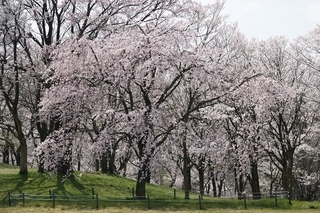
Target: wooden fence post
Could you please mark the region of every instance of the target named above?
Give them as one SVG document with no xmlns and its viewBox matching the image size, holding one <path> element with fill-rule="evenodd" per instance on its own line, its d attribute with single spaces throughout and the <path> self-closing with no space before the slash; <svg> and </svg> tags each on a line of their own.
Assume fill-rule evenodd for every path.
<svg viewBox="0 0 320 213">
<path fill-rule="evenodd" d="M 150 200 L 150 198 L 148 194 L 147 197 L 147 201 L 148 209 L 151 209 Z"/>
<path fill-rule="evenodd" d="M 52 196 L 53 208 L 55 208 L 55 195 L 53 193 Z"/>
<path fill-rule="evenodd" d="M 278 207 L 277 194 L 275 194 L 274 198 L 275 196 L 275 203 L 276 207 Z"/>
<path fill-rule="evenodd" d="M 26 194 L 22 193 L 22 198 L 23 208 L 25 205 L 25 195 Z"/>
<path fill-rule="evenodd" d="M 202 210 L 202 200 L 201 202 L 202 198 L 201 200 L 201 195 L 199 195 L 199 209 Z"/>
<path fill-rule="evenodd" d="M 92 199 L 94 199 L 95 198 L 94 193 L 94 188 L 92 188 Z"/>
<path fill-rule="evenodd" d="M 176 199 L 176 189 L 174 187 L 174 199 Z"/>
<path fill-rule="evenodd" d="M 98 194 L 96 194 L 96 209 L 99 209 L 99 203 Z"/>
</svg>

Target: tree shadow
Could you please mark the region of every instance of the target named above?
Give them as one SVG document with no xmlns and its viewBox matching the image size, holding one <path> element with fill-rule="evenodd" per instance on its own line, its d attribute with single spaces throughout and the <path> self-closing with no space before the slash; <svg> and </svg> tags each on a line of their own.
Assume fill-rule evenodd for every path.
<svg viewBox="0 0 320 213">
<path fill-rule="evenodd" d="M 63 174 L 57 174 L 57 181 L 56 186 L 58 187 L 54 190 L 52 191 L 56 194 L 65 195 L 73 195 L 73 193 L 68 191 L 65 187 L 65 185 L 68 181 L 70 185 L 82 194 L 87 194 L 86 192 L 86 188 L 80 183 L 76 180 L 75 175 L 73 174 L 67 177 Z"/>
<path fill-rule="evenodd" d="M 20 180 L 17 184 L 13 190 L 14 191 L 18 191 L 16 192 L 22 193 L 22 189 L 25 184 L 25 183 L 28 179 L 28 174 L 21 174 L 20 176 Z"/>
<path fill-rule="evenodd" d="M 82 185 L 84 184 L 79 183 L 76 179 L 74 174 L 72 175 L 71 175 L 69 179 L 73 186 L 79 191 L 83 194 L 84 193 L 85 193 L 86 188 Z"/>
</svg>

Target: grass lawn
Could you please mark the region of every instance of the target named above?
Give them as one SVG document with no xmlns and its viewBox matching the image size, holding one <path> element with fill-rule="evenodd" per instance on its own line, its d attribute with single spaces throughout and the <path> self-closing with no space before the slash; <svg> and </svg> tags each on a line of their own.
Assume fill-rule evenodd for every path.
<svg viewBox="0 0 320 213">
<path fill-rule="evenodd" d="M 83 212 L 109 212 L 113 213 L 128 212 L 139 212 L 144 211 L 151 212 L 191 212 L 195 213 L 200 212 L 212 212 L 227 213 L 232 212 L 241 213 L 245 213 L 298 212 L 308 213 L 315 212 L 320 212 L 320 202 L 311 202 L 293 201 L 293 205 L 289 205 L 288 200 L 283 198 L 278 200 L 278 207 L 275 206 L 275 200 L 271 198 L 267 198 L 259 200 L 247 200 L 247 209 L 245 209 L 243 200 L 239 200 L 230 198 L 213 198 L 205 195 L 201 201 L 202 210 L 199 210 L 199 195 L 191 193 L 190 200 L 185 200 L 183 190 L 176 190 L 176 199 L 174 199 L 174 190 L 171 188 L 149 184 L 146 187 L 146 194 L 150 197 L 149 204 L 147 199 L 141 201 L 132 197 L 132 190 L 135 186 L 136 181 L 115 175 L 111 175 L 99 173 L 81 173 L 77 172 L 72 176 L 66 179 L 58 175 L 51 176 L 48 174 L 42 174 L 30 169 L 28 175 L 18 175 L 19 168 L 14 166 L 6 165 L 0 163 L 0 213 L 7 213 L 19 212 L 51 213 L 64 212 L 68 213 Z M 8 207 L 8 191 L 12 194 L 11 207 Z M 50 193 L 55 195 L 55 200 L 51 199 Z M 22 199 L 22 192 L 25 198 L 25 203 Z M 99 210 L 96 209 L 98 203 Z"/>
<path fill-rule="evenodd" d="M 10 208 L 0 208 L 1 213 L 42 213 L 45 211 L 47 213 L 62 213 L 60 212 L 67 213 L 141 213 L 141 210 L 135 210 L 127 208 L 109 208 L 101 210 L 67 210 L 61 207 L 54 209 L 38 207 L 39 208 L 22 207 L 19 208 L 15 207 Z M 168 210 L 164 212 L 169 213 L 191 213 L 189 212 L 196 213 L 316 213 L 320 211 L 315 209 L 303 210 L 298 210 L 290 209 L 292 210 L 274 209 L 252 209 L 244 210 L 222 209 L 211 209 L 209 210 L 198 210 L 194 211 L 188 210 Z M 153 213 L 163 213 L 163 210 L 151 210 L 153 209 L 142 212 Z"/>
</svg>

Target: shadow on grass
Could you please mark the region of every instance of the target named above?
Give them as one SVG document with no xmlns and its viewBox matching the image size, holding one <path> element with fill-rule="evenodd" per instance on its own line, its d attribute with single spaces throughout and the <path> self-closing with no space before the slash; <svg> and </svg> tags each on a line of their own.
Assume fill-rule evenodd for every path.
<svg viewBox="0 0 320 213">
<path fill-rule="evenodd" d="M 57 178 L 56 187 L 58 187 L 54 190 L 53 191 L 54 194 L 65 195 L 69 195 L 80 194 L 84 195 L 88 193 L 86 193 L 86 188 L 80 183 L 76 180 L 75 175 L 73 174 L 68 177 L 67 177 L 63 174 L 57 174 Z M 65 186 L 66 183 L 69 187 L 67 189 Z M 77 192 L 73 191 L 72 189 L 73 187 Z M 72 188 L 70 188 L 70 184 L 71 186 Z M 67 183 L 68 182 L 70 183 Z"/>
<path fill-rule="evenodd" d="M 20 174 L 20 179 L 17 184 L 13 190 L 14 191 L 18 191 L 16 192 L 22 193 L 22 189 L 25 185 L 25 183 L 28 179 L 28 174 L 22 174 L 21 176 Z"/>
</svg>

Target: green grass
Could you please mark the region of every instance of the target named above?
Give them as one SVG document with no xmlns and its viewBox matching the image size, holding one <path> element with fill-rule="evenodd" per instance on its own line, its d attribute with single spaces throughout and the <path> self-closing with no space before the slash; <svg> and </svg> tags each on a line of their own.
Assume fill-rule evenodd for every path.
<svg viewBox="0 0 320 213">
<path fill-rule="evenodd" d="M 190 193 L 190 200 L 185 200 L 183 190 L 176 190 L 176 199 L 173 199 L 173 189 L 166 187 L 147 184 L 146 189 L 146 193 L 150 198 L 150 205 L 152 210 L 148 209 L 147 200 L 138 200 L 132 198 L 132 190 L 135 186 L 135 180 L 129 179 L 115 175 L 111 175 L 99 173 L 83 173 L 75 172 L 75 174 L 67 179 L 63 179 L 61 175 L 50 176 L 49 174 L 39 173 L 30 168 L 28 175 L 18 175 L 19 167 L 7 165 L 0 163 L 0 212 L 62 212 L 104 212 L 100 210 L 96 210 L 96 200 L 92 198 L 92 187 L 95 193 L 99 195 L 99 209 L 107 209 L 107 212 L 139 212 L 148 210 L 148 212 L 158 212 L 162 211 L 171 212 L 199 212 L 199 205 L 198 194 Z M 293 201 L 293 205 L 290 206 L 287 199 L 279 199 L 277 208 L 273 199 L 247 200 L 247 210 L 245 209 L 243 200 L 224 198 L 213 198 L 208 196 L 204 196 L 202 202 L 203 212 L 215 212 L 228 213 L 234 211 L 238 213 L 247 212 L 259 212 L 264 213 L 275 212 L 320 212 L 320 206 L 319 202 L 311 202 Z M 14 198 L 18 198 L 23 192 L 27 198 L 31 197 L 44 199 L 42 201 L 27 199 L 23 207 L 22 199 L 12 200 L 12 206 L 8 208 L 8 203 L 7 194 L 9 190 Z M 55 209 L 53 209 L 53 202 L 50 200 L 49 191 L 56 195 Z"/>
<path fill-rule="evenodd" d="M 0 209 L 1 213 L 43 213 L 43 212 L 50 213 L 62 213 L 60 212 L 67 213 L 106 213 L 104 212 L 111 213 L 139 213 L 143 212 L 152 213 L 164 213 L 163 210 L 153 210 L 153 209 L 146 211 L 136 210 L 128 208 L 115 208 L 111 207 L 107 209 L 97 210 L 81 210 L 77 209 L 71 210 L 67 210 L 63 208 L 59 208 L 53 209 L 40 207 L 36 208 L 20 207 L 12 207 L 10 208 L 6 208 Z M 165 213 L 191 213 L 189 212 L 196 213 L 280 213 L 316 213 L 320 211 L 316 210 L 284 210 L 278 209 L 274 210 L 266 209 L 253 209 L 243 210 L 221 209 L 212 209 L 210 210 L 197 210 L 193 211 L 189 210 L 183 210 L 175 211 L 171 210 L 165 211 Z"/>
</svg>

